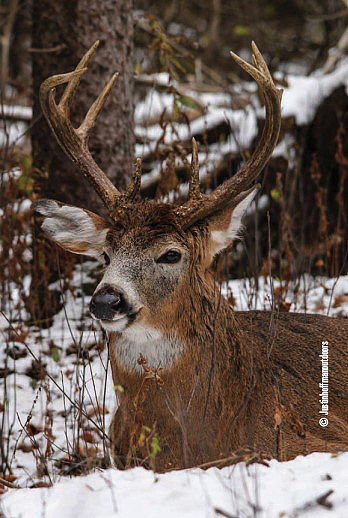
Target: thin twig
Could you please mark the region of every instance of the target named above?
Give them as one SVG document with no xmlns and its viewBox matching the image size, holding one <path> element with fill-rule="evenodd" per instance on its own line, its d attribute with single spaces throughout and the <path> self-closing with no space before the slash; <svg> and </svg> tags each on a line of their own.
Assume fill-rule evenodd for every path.
<svg viewBox="0 0 348 518">
<path fill-rule="evenodd" d="M 21 489 L 19 485 L 18 487 L 17 485 L 12 483 L 1 477 L 0 478 L 0 484 L 1 484 L 9 488 L 14 489 Z"/>
<path fill-rule="evenodd" d="M 48 48 L 33 48 L 31 47 L 27 50 L 31 53 L 58 53 L 62 51 L 66 48 L 66 44 L 63 43 L 56 46 Z"/>
<path fill-rule="evenodd" d="M 108 436 L 102 428 L 83 410 L 77 405 L 59 385 L 51 375 L 46 371 L 44 372 L 47 376 L 58 389 L 61 393 L 62 392 L 72 405 L 86 417 L 103 435 L 108 440 Z M 39 363 L 39 360 L 27 344 L 24 341 L 23 344 L 35 361 Z M 13 331 L 19 336 L 19 334 L 5 314 L 1 309 L 0 312 L 4 317 L 10 326 Z"/>
</svg>

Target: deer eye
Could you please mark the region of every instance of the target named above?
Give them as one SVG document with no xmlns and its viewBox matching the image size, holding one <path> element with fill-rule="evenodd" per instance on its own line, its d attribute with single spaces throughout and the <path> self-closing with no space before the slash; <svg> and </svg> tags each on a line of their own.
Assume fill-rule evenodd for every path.
<svg viewBox="0 0 348 518">
<path fill-rule="evenodd" d="M 105 265 L 108 266 L 110 263 L 110 258 L 106 252 L 103 252 L 102 255 Z"/>
<path fill-rule="evenodd" d="M 159 257 L 156 261 L 156 263 L 174 264 L 175 263 L 179 262 L 181 258 L 181 253 L 175 250 L 169 250 Z"/>
</svg>

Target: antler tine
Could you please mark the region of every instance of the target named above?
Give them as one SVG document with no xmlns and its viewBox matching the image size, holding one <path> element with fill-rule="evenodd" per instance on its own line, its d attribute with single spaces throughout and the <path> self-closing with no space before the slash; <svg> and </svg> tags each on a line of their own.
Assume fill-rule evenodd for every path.
<svg viewBox="0 0 348 518">
<path fill-rule="evenodd" d="M 119 74 L 118 73 L 114 73 L 110 80 L 109 80 L 98 97 L 89 109 L 85 117 L 83 122 L 77 130 L 79 134 L 84 140 L 88 137 L 90 132 L 94 125 L 97 117 L 103 106 L 110 92 L 113 85 L 117 79 Z"/>
<path fill-rule="evenodd" d="M 73 98 L 75 92 L 79 84 L 81 78 L 81 74 L 70 80 L 61 98 L 59 105 L 64 112 L 69 115 L 70 108 Z M 85 54 L 80 61 L 75 69 L 75 71 L 83 69 L 87 71 L 87 66 L 90 60 L 94 54 L 99 45 L 100 41 L 96 39 L 96 41 L 91 47 Z"/>
<path fill-rule="evenodd" d="M 87 70 L 85 66 L 95 52 L 99 42 L 96 42 L 87 52 L 73 72 L 50 77 L 41 84 L 39 96 L 43 112 L 59 144 L 67 156 L 75 163 L 82 174 L 89 181 L 110 212 L 113 209 L 117 199 L 122 195 L 95 162 L 88 148 L 88 137 L 96 119 L 107 98 L 112 86 L 117 78 L 117 74 L 113 75 L 89 110 L 78 130 L 73 127 L 69 118 L 69 110 L 73 96 L 82 75 Z M 58 105 L 55 99 L 55 87 L 66 82 L 67 86 Z"/>
<path fill-rule="evenodd" d="M 188 199 L 190 200 L 200 198 L 202 197 L 199 186 L 199 168 L 198 151 L 196 139 L 192 138 L 192 154 L 191 169 L 191 173 L 189 177 L 189 188 Z"/>
<path fill-rule="evenodd" d="M 230 53 L 237 63 L 254 78 L 263 93 L 266 109 L 266 118 L 262 134 L 257 146 L 253 154 L 250 158 L 231 180 L 229 186 L 237 188 L 239 192 L 256 179 L 268 161 L 277 142 L 279 134 L 281 122 L 281 101 L 283 90 L 276 88 L 266 63 L 255 43 L 252 41 L 253 59 L 257 68 L 250 65 L 234 54 Z"/>
<path fill-rule="evenodd" d="M 133 176 L 128 185 L 126 191 L 124 195 L 126 202 L 130 202 L 134 200 L 139 192 L 140 192 L 141 183 L 142 167 L 142 160 L 139 156 L 136 160 L 135 166 L 135 170 L 133 174 Z"/>
<path fill-rule="evenodd" d="M 199 203 L 189 199 L 186 203 L 177 209 L 177 213 L 183 220 L 183 227 L 186 228 L 209 215 L 222 209 L 228 205 L 234 206 L 251 192 L 245 190 L 258 176 L 268 161 L 277 142 L 281 123 L 281 104 L 282 90 L 276 88 L 266 63 L 254 42 L 252 42 L 253 58 L 255 66 L 249 64 L 231 51 L 232 58 L 256 81 L 263 93 L 266 110 L 266 119 L 261 137 L 253 154 L 235 175 L 221 185 L 212 193 L 202 198 Z"/>
</svg>

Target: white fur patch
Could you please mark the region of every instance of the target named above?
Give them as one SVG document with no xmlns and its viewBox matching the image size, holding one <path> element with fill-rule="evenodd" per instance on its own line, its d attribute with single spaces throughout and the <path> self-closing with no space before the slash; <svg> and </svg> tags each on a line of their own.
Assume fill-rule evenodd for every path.
<svg viewBox="0 0 348 518">
<path fill-rule="evenodd" d="M 249 205 L 253 199 L 258 189 L 255 189 L 238 204 L 233 211 L 231 219 L 228 228 L 225 230 L 216 230 L 212 231 L 211 236 L 215 246 L 215 253 L 217 253 L 221 250 L 227 247 L 230 242 L 237 237 L 241 229 L 241 222 L 242 218 L 246 211 Z"/>
<path fill-rule="evenodd" d="M 174 337 L 167 337 L 158 330 L 136 322 L 124 330 L 121 335 L 116 337 L 113 345 L 116 356 L 121 366 L 126 369 L 131 371 L 142 372 L 142 367 L 136 363 L 141 353 L 148 361 L 147 366 L 155 368 L 161 368 L 165 369 L 171 367 L 180 355 L 183 349 L 182 344 Z"/>
</svg>

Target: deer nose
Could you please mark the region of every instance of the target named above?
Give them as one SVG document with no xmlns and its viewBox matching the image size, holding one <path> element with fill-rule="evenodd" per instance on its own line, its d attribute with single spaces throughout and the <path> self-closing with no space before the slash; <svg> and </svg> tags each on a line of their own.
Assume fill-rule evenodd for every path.
<svg viewBox="0 0 348 518">
<path fill-rule="evenodd" d="M 96 318 L 102 320 L 112 320 L 117 313 L 126 313 L 128 306 L 124 297 L 122 293 L 117 292 L 113 289 L 108 287 L 107 288 L 103 288 L 92 297 L 89 308 L 92 315 Z"/>
</svg>

